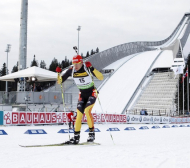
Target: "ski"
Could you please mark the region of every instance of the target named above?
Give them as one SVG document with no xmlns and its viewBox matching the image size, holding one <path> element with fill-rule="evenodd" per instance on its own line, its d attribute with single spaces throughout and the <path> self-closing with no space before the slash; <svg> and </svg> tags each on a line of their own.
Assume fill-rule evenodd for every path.
<svg viewBox="0 0 190 168">
<path fill-rule="evenodd" d="M 53 144 L 39 145 L 18 145 L 21 147 L 26 147 L 24 148 L 33 147 L 46 147 L 61 146 L 70 146 L 85 145 L 92 145 L 90 146 L 100 145 L 100 143 L 92 142 L 81 142 L 83 143 L 73 144 L 69 144 L 63 143 Z"/>
</svg>

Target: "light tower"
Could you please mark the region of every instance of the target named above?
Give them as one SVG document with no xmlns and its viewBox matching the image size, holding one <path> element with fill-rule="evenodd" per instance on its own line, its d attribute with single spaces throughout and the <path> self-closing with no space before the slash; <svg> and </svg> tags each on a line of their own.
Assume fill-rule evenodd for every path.
<svg viewBox="0 0 190 168">
<path fill-rule="evenodd" d="M 77 31 L 78 29 L 78 55 L 79 53 L 79 31 L 81 30 L 81 26 L 78 26 Z"/>
<path fill-rule="evenodd" d="M 7 52 L 7 64 L 6 71 L 6 75 L 8 75 L 8 53 L 10 52 L 11 46 L 10 44 L 7 44 L 7 48 L 6 48 L 5 52 Z M 6 80 L 6 92 L 8 92 L 8 82 Z"/>
</svg>

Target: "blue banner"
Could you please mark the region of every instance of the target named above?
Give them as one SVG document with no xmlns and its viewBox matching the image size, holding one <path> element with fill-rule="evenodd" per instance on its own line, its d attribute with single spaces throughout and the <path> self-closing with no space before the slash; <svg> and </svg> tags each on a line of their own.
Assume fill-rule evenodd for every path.
<svg viewBox="0 0 190 168">
<path fill-rule="evenodd" d="M 0 111 L 0 125 L 3 125 L 3 115 L 4 117 L 3 113 L 4 115 L 3 111 Z"/>
<path fill-rule="evenodd" d="M 110 128 L 105 131 L 121 131 L 117 128 Z"/>
<path fill-rule="evenodd" d="M 33 130 L 28 130 L 23 134 L 47 134 L 44 130 L 40 129 L 34 130 L 36 129 L 31 129 Z"/>
<path fill-rule="evenodd" d="M 133 127 L 127 127 L 123 130 L 137 130 Z"/>
<path fill-rule="evenodd" d="M 8 135 L 4 130 L 0 130 L 0 135 Z"/>
<path fill-rule="evenodd" d="M 96 129 L 95 127 L 94 132 L 102 132 L 97 128 Z M 89 132 L 89 129 L 88 129 L 84 132 Z"/>
<path fill-rule="evenodd" d="M 68 133 L 68 129 L 62 129 L 57 133 Z M 69 129 L 69 133 L 74 133 L 74 130 L 73 129 Z"/>
</svg>

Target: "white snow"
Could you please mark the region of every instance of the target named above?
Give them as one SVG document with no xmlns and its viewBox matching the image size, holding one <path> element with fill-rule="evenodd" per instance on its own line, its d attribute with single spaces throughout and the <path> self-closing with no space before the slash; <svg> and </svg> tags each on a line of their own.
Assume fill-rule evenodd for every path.
<svg viewBox="0 0 190 168">
<path fill-rule="evenodd" d="M 30 148 L 23 148 L 18 146 L 18 144 L 23 144 L 27 145 L 36 144 L 44 144 L 59 143 L 68 140 L 68 134 L 60 134 L 56 132 L 63 128 L 67 128 L 67 126 L 20 126 L 0 127 L 0 130 L 5 130 L 9 135 L 0 135 L 0 164 L 2 168 L 57 168 L 61 167 L 68 168 L 80 168 L 84 167 L 88 168 L 125 168 L 123 167 L 132 168 L 189 168 L 190 163 L 189 158 L 190 154 L 189 147 L 189 142 L 190 136 L 189 131 L 190 127 L 151 129 L 152 125 L 148 123 L 149 130 L 139 130 L 140 127 L 146 125 L 130 124 L 123 124 L 97 125 L 94 126 L 102 131 L 96 133 L 96 141 L 102 144 L 99 146 L 66 146 L 52 147 Z M 41 135 L 33 135 L 23 134 L 29 129 L 43 129 L 49 134 Z M 87 125 L 82 125 L 81 136 L 81 142 L 86 141 L 87 137 L 87 133 L 83 131 L 87 130 Z M 117 127 L 121 131 L 111 132 L 114 140 L 114 145 L 111 139 L 108 131 L 106 131 L 108 127 L 112 128 Z M 136 131 L 124 131 L 125 127 L 135 127 Z M 158 125 L 162 128 L 163 124 Z"/>
<path fill-rule="evenodd" d="M 130 55 L 116 61 L 102 69 L 104 70 L 108 69 L 112 69 L 116 70 L 124 63 L 132 58 L 138 54 L 134 54 Z"/>
<path fill-rule="evenodd" d="M 109 113 L 114 113 L 121 114 L 132 95 L 149 68 L 152 63 L 156 57 L 160 52 L 160 50 L 154 50 L 156 51 L 152 51 L 144 52 L 140 54 L 135 56 L 131 59 L 122 65 L 110 78 L 101 89 L 100 92 L 99 96 L 103 111 Z M 102 112 L 101 108 L 99 104 L 99 101 L 97 100 L 92 110 L 92 112 Z"/>
<path fill-rule="evenodd" d="M 152 68 L 152 70 L 156 68 L 167 68 L 171 67 L 174 62 L 173 59 L 173 52 L 170 50 L 164 50 L 155 63 Z"/>
</svg>

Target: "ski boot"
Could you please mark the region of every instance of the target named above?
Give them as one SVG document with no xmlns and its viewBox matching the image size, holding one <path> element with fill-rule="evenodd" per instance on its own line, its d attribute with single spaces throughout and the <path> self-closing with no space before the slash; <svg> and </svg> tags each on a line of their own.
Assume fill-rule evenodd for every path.
<svg viewBox="0 0 190 168">
<path fill-rule="evenodd" d="M 87 142 L 94 142 L 95 138 L 95 134 L 94 131 L 90 131 L 89 134 L 89 138 L 88 136 Z"/>
<path fill-rule="evenodd" d="M 65 142 L 65 144 L 78 144 L 80 140 L 80 132 L 78 132 L 76 133 L 75 131 L 74 136 L 75 137 L 73 137 L 68 141 Z"/>
</svg>

